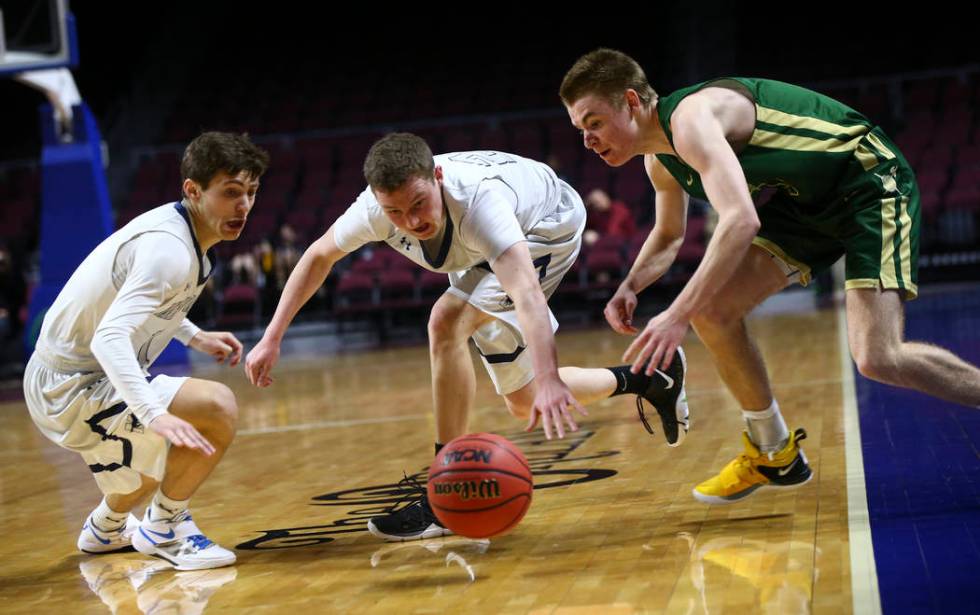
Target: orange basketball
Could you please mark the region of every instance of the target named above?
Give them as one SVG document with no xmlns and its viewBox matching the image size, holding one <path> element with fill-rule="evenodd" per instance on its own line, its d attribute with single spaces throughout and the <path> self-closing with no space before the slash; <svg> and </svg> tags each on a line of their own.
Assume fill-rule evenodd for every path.
<svg viewBox="0 0 980 615">
<path fill-rule="evenodd" d="M 458 437 L 448 443 L 438 454 L 430 466 L 427 488 L 429 503 L 440 522 L 456 534 L 472 538 L 483 538 L 500 535 L 512 529 L 523 518 L 531 503 L 533 484 L 532 474 L 526 459 L 518 447 L 502 436 L 486 433 L 476 433 Z"/>
</svg>

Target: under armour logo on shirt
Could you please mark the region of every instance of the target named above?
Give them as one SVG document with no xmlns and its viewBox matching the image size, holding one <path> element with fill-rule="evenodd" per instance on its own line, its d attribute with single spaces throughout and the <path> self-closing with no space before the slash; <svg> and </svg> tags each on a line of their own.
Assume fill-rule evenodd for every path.
<svg viewBox="0 0 980 615">
<path fill-rule="evenodd" d="M 410 250 L 412 246 L 411 247 L 411 242 L 405 237 L 401 237 L 400 239 L 400 243 L 406 250 Z"/>
</svg>

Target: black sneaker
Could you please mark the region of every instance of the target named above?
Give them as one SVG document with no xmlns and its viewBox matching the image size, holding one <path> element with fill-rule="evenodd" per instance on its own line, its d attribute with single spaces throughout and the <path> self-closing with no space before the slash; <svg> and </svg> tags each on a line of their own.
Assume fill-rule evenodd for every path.
<svg viewBox="0 0 980 615">
<path fill-rule="evenodd" d="M 402 499 L 389 509 L 388 514 L 370 519 L 368 523 L 368 530 L 375 536 L 392 542 L 435 538 L 452 534 L 451 530 L 442 526 L 434 514 L 428 502 L 426 490 L 418 481 L 406 475 L 398 484 L 406 492 Z"/>
<path fill-rule="evenodd" d="M 660 416 L 661 423 L 668 446 L 675 447 L 682 443 L 689 429 L 690 423 L 684 380 L 686 372 L 686 360 L 682 347 L 677 347 L 672 361 L 665 373 L 657 368 L 645 393 L 637 396 L 636 401 L 639 417 L 647 431 L 651 434 L 655 433 L 646 416 L 643 403 L 644 399 L 652 405 Z"/>
</svg>

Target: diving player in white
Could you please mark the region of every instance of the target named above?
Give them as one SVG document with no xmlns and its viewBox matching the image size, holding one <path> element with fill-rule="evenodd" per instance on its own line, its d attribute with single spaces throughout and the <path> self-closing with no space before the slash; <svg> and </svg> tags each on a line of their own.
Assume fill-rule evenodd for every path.
<svg viewBox="0 0 980 615">
<path fill-rule="evenodd" d="M 512 414 L 528 420 L 529 431 L 541 420 L 546 436 L 578 428 L 569 409 L 587 414 L 580 404 L 618 394 L 634 393 L 651 402 L 659 411 L 669 445 L 678 445 L 687 431 L 688 411 L 683 388 L 683 355 L 663 374 L 651 377 L 631 373 L 628 366 L 606 369 L 558 368 L 553 334 L 558 325 L 546 302 L 577 257 L 585 222 L 585 208 L 579 195 L 542 163 L 506 153 L 482 151 L 445 154 L 434 157 L 423 140 L 408 133 L 389 134 L 373 145 L 363 166 L 369 186 L 340 218 L 305 252 L 287 282 L 275 314 L 264 335 L 246 359 L 246 373 L 252 383 L 263 387 L 273 383 L 269 373 L 278 360 L 282 336 L 295 314 L 322 284 L 336 261 L 370 241 L 382 241 L 428 270 L 449 273 L 449 288 L 433 307 L 428 324 L 438 451 L 444 443 L 467 432 L 468 415 L 475 396 L 475 377 L 466 340 L 472 336 L 495 386 Z M 370 520 L 369 530 L 388 540 L 407 540 L 448 534 L 431 513 L 423 491 L 419 499 L 391 514 Z"/>
<path fill-rule="evenodd" d="M 236 555 L 205 538 L 188 513 L 188 500 L 215 467 L 234 438 L 238 410 L 233 392 L 223 384 L 194 378 L 159 375 L 149 381 L 147 370 L 173 337 L 192 348 L 235 366 L 240 360 L 243 345 L 229 332 L 204 332 L 185 318 L 212 271 L 206 251 L 220 241 L 238 239 L 253 205 L 260 177 L 268 165 L 268 155 L 242 135 L 210 132 L 199 136 L 188 145 L 181 162 L 184 200 L 151 209 L 108 237 L 79 265 L 46 314 L 34 352 L 25 371 L 24 390 L 29 412 L 42 434 L 61 446 L 82 454 L 105 497 L 88 518 L 77 541 L 79 549 L 90 554 L 116 551 L 131 545 L 140 552 L 162 558 L 181 571 L 232 565 Z M 151 493 L 155 494 L 141 522 L 129 513 Z"/>
</svg>

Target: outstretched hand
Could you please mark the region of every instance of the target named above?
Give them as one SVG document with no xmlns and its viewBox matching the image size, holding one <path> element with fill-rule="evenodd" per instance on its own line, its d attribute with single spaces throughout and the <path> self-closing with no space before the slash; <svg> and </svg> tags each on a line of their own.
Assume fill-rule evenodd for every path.
<svg viewBox="0 0 980 615">
<path fill-rule="evenodd" d="M 553 431 L 562 439 L 565 435 L 565 424 L 571 432 L 579 429 L 570 410 L 573 409 L 583 416 L 588 416 L 587 412 L 564 383 L 559 378 L 537 381 L 537 391 L 525 431 L 533 431 L 540 420 L 547 439 L 551 440 Z"/>
</svg>

